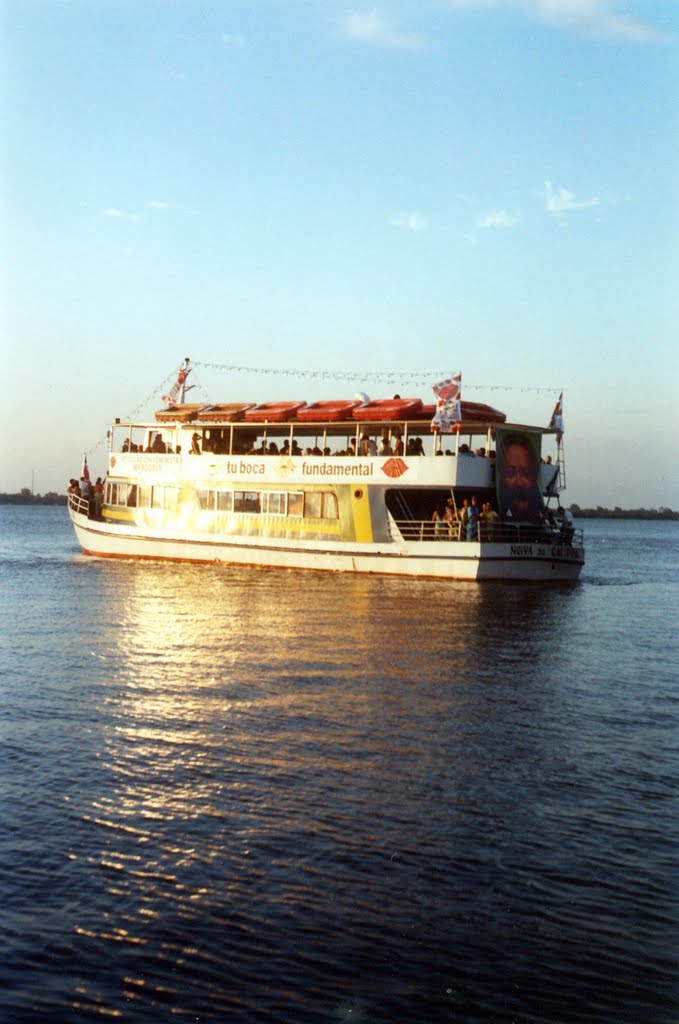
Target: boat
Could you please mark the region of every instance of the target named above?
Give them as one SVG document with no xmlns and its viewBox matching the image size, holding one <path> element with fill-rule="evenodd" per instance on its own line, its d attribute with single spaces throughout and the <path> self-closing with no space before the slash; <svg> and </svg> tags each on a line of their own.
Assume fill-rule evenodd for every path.
<svg viewBox="0 0 679 1024">
<path fill-rule="evenodd" d="M 565 480 L 561 425 L 533 426 L 508 422 L 505 414 L 489 406 L 471 403 L 454 424 L 421 417 L 427 407 L 421 399 L 371 401 L 231 403 L 187 407 L 182 401 L 156 414 L 154 422 L 115 420 L 110 430 L 102 504 L 95 505 L 78 493 L 69 493 L 69 513 L 83 553 L 100 558 L 149 559 L 467 580 L 569 581 L 579 578 L 585 559 L 582 531 L 559 519 L 555 512 Z M 186 360 L 183 381 L 191 371 Z"/>
</svg>

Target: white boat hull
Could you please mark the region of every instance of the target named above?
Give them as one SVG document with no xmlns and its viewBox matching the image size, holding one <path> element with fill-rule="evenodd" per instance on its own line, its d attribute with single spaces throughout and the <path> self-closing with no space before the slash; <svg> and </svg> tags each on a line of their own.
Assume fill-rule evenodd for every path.
<svg viewBox="0 0 679 1024">
<path fill-rule="evenodd" d="M 109 558 L 166 560 L 405 576 L 471 580 L 501 580 L 565 581 L 578 579 L 584 562 L 583 550 L 559 543 L 554 544 L 395 540 L 383 543 L 364 543 L 340 541 L 297 541 L 288 539 L 205 535 L 184 533 L 180 536 L 175 533 L 95 520 L 69 509 L 78 540 L 85 554 Z"/>
</svg>

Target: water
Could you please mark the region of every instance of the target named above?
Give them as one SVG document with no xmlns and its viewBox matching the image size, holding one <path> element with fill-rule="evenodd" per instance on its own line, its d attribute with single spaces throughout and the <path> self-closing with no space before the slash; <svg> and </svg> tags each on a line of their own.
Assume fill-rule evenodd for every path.
<svg viewBox="0 0 679 1024">
<path fill-rule="evenodd" d="M 0 694 L 0 1019 L 15 1024 L 30 1022 L 338 1022 L 669 1024 L 679 1021 L 677 595 L 679 576 L 679 523 L 585 521 L 588 560 L 583 579 L 576 585 L 466 584 L 90 560 L 79 554 L 63 508 L 0 507 L 0 596 L 3 612 Z"/>
</svg>

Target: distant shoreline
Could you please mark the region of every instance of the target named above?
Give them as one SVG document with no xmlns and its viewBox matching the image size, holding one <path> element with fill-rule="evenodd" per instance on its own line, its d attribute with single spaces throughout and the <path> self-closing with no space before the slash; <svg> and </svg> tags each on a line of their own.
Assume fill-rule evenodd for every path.
<svg viewBox="0 0 679 1024">
<path fill-rule="evenodd" d="M 16 493 L 4 493 L 0 492 L 0 504 L 15 505 L 67 505 L 67 495 L 54 492 L 49 492 L 44 495 L 36 494 L 32 494 L 28 489 L 24 489 L 20 492 Z"/>
<path fill-rule="evenodd" d="M 570 508 L 574 516 L 580 519 L 609 519 L 679 521 L 679 512 L 665 507 L 658 509 L 623 509 L 619 507 L 612 509 L 602 507 L 590 508 L 582 508 L 576 504 L 572 504 Z M 49 492 L 44 495 L 33 494 L 25 487 L 22 491 L 15 493 L 0 493 L 0 504 L 19 505 L 67 505 L 67 495 Z"/>
<path fill-rule="evenodd" d="M 618 508 L 614 509 L 598 508 L 594 509 L 576 508 L 571 505 L 571 511 L 576 519 L 610 519 L 633 520 L 675 521 L 679 520 L 679 512 L 666 508 L 658 510 L 654 509 L 632 509 L 626 510 Z"/>
</svg>

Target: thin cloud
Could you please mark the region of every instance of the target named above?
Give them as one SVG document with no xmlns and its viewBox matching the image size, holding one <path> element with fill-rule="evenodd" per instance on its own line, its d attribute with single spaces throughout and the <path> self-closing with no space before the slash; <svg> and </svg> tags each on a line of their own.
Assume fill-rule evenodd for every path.
<svg viewBox="0 0 679 1024">
<path fill-rule="evenodd" d="M 597 195 L 584 200 L 578 200 L 573 192 L 563 187 L 553 188 L 551 181 L 546 181 L 542 195 L 545 200 L 545 208 L 549 213 L 561 215 L 567 212 L 599 206 L 600 200 Z"/>
<path fill-rule="evenodd" d="M 414 211 L 409 213 L 399 213 L 394 215 L 390 218 L 389 222 L 393 227 L 414 232 L 418 232 L 426 229 L 428 225 L 428 221 L 418 212 Z"/>
<path fill-rule="evenodd" d="M 501 210 L 491 210 L 479 216 L 476 220 L 476 226 L 480 229 L 500 228 L 505 229 L 514 227 L 520 221 L 520 215 L 517 213 L 511 213 Z"/>
<path fill-rule="evenodd" d="M 602 37 L 615 38 L 632 42 L 642 42 L 661 38 L 661 33 L 651 26 L 617 11 L 621 4 L 618 0 L 448 0 L 449 7 L 457 9 L 483 9 L 496 8 L 513 9 L 556 28 Z"/>
<path fill-rule="evenodd" d="M 115 219 L 123 219 L 123 220 L 135 222 L 140 220 L 140 216 L 132 213 L 128 213 L 117 208 L 109 208 L 103 212 L 105 216 Z"/>
<path fill-rule="evenodd" d="M 343 19 L 343 28 L 346 36 L 350 39 L 378 47 L 385 48 L 409 50 L 422 50 L 425 46 L 425 41 L 423 37 L 416 34 L 397 31 L 375 8 L 369 11 L 347 11 Z"/>
<path fill-rule="evenodd" d="M 222 36 L 222 41 L 225 45 L 240 48 L 245 47 L 246 43 L 245 35 L 239 34 L 230 34 L 224 33 Z"/>
<path fill-rule="evenodd" d="M 147 206 L 152 209 L 163 210 L 168 208 L 168 204 L 162 201 L 154 200 L 148 202 Z"/>
</svg>

